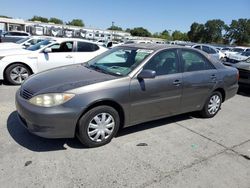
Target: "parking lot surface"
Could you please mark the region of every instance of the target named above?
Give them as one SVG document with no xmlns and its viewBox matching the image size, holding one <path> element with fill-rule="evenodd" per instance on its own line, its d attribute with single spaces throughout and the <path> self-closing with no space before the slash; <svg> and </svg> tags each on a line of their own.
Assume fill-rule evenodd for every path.
<svg viewBox="0 0 250 188">
<path fill-rule="evenodd" d="M 238 187 L 242 188 L 250 186 L 250 92 L 243 91 L 222 105 L 222 109 L 213 119 L 201 119 L 194 113 L 177 116 L 134 126 L 121 130 L 116 138 L 110 143 L 102 147 L 91 149 L 84 148 L 77 139 L 45 139 L 32 135 L 18 123 L 16 115 L 14 97 L 18 86 L 12 86 L 0 85 L 0 186 L 5 188 L 12 187 L 89 187 L 193 187 Z"/>
</svg>

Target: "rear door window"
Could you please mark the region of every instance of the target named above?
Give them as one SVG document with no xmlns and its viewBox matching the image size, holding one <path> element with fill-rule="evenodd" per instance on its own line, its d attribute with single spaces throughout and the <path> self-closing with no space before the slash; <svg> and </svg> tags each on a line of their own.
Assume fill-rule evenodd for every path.
<svg viewBox="0 0 250 188">
<path fill-rule="evenodd" d="M 77 45 L 77 52 L 90 52 L 97 51 L 99 49 L 98 45 L 90 43 L 84 42 L 78 42 Z"/>
<path fill-rule="evenodd" d="M 184 72 L 189 72 L 205 70 L 214 69 L 214 66 L 204 57 L 200 54 L 194 51 L 186 50 L 182 50 L 181 54 L 182 58 L 182 59 L 184 63 L 183 68 L 184 66 Z"/>
</svg>

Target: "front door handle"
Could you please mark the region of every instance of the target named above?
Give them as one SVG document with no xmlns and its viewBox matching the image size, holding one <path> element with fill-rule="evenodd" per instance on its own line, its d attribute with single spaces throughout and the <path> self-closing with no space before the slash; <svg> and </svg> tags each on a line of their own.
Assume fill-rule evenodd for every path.
<svg viewBox="0 0 250 188">
<path fill-rule="evenodd" d="M 216 74 L 215 76 L 214 74 L 210 76 L 211 80 L 214 82 L 216 82 L 217 79 Z"/>
<path fill-rule="evenodd" d="M 182 85 L 181 84 L 181 81 L 177 79 L 177 81 L 176 79 L 173 83 L 173 85 L 178 86 Z"/>
<path fill-rule="evenodd" d="M 72 56 L 71 55 L 67 55 L 66 58 L 72 58 Z"/>
</svg>

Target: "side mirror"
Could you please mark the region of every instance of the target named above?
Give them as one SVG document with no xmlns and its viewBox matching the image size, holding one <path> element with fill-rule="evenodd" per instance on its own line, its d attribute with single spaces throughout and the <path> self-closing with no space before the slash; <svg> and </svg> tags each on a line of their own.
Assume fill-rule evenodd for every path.
<svg viewBox="0 0 250 188">
<path fill-rule="evenodd" d="M 25 48 L 26 47 L 28 47 L 32 44 L 28 42 L 24 43 Z"/>
<path fill-rule="evenodd" d="M 148 78 L 149 80 L 151 78 L 152 79 L 156 77 L 156 72 L 153 70 L 142 70 L 137 76 L 138 79 L 144 79 Z"/>
<path fill-rule="evenodd" d="M 52 49 L 50 48 L 45 48 L 44 51 L 44 53 L 48 53 L 52 52 Z"/>
</svg>

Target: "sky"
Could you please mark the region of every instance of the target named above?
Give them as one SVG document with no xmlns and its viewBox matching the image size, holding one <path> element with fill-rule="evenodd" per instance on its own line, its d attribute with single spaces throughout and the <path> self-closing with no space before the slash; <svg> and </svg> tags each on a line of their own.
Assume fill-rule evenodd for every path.
<svg viewBox="0 0 250 188">
<path fill-rule="evenodd" d="M 172 0 L 66 0 L 6 0 L 8 1 L 1 0 L 0 11 L 0 15 L 4 15 L 16 18 L 29 19 L 35 15 L 49 18 L 54 17 L 60 18 L 64 21 L 70 21 L 75 18 L 83 19 L 86 27 L 105 29 L 111 26 L 113 21 L 116 26 L 122 27 L 124 29 L 138 27 L 143 27 L 147 29 L 151 32 L 161 32 L 166 29 L 171 31 L 178 30 L 185 32 L 189 31 L 190 27 L 193 22 L 204 23 L 208 20 L 213 19 L 222 19 L 226 24 L 230 24 L 233 19 L 246 18 L 250 19 L 250 0 L 207 0 L 180 0 L 176 1 Z"/>
</svg>

